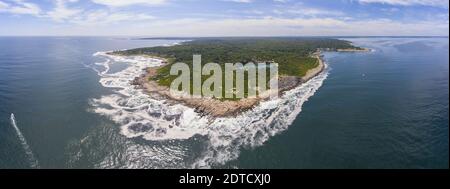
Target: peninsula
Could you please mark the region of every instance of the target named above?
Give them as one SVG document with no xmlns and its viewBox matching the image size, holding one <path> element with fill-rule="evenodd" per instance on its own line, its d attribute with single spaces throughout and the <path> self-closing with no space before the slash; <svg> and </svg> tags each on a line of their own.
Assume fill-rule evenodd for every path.
<svg viewBox="0 0 450 189">
<path fill-rule="evenodd" d="M 127 56 L 144 56 L 162 60 L 164 64 L 159 67 L 151 67 L 146 69 L 143 75 L 136 77 L 131 83 L 144 90 L 153 97 L 166 99 L 174 103 L 180 103 L 193 108 L 200 113 L 214 117 L 221 117 L 234 116 L 241 112 L 251 109 L 261 101 L 267 99 L 267 95 L 261 95 L 256 98 L 244 98 L 240 99 L 232 98 L 227 99 L 203 98 L 192 98 L 176 97 L 170 94 L 169 88 L 171 83 L 177 76 L 170 75 L 170 69 L 171 65 L 177 62 L 183 62 L 192 65 L 192 54 L 201 54 L 204 63 L 212 62 L 221 64 L 228 63 L 278 63 L 279 68 L 278 89 L 279 94 L 292 89 L 318 75 L 324 70 L 325 66 L 321 56 L 321 51 L 357 52 L 368 51 L 368 49 L 353 46 L 349 41 L 327 38 L 296 38 L 292 37 L 278 38 L 272 38 L 201 38 L 179 44 L 172 46 L 165 46 L 133 49 L 129 50 L 111 52 L 112 55 Z M 208 78 L 206 75 L 202 80 Z"/>
</svg>

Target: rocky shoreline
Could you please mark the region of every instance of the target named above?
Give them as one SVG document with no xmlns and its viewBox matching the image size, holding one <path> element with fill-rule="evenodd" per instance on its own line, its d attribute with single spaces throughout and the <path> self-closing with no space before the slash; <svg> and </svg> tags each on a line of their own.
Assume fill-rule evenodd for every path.
<svg viewBox="0 0 450 189">
<path fill-rule="evenodd" d="M 258 105 L 260 101 L 267 100 L 270 96 L 270 92 L 275 92 L 270 90 L 265 94 L 263 94 L 255 98 L 246 98 L 235 101 L 223 101 L 211 98 L 200 98 L 178 97 L 171 95 L 170 92 L 169 87 L 159 85 L 157 82 L 149 79 L 157 75 L 157 70 L 161 67 L 152 67 L 146 69 L 144 74 L 134 79 L 131 84 L 136 86 L 136 88 L 142 89 L 149 95 L 155 98 L 164 99 L 173 104 L 181 103 L 189 107 L 194 108 L 196 112 L 213 117 L 230 117 L 235 116 L 242 112 L 249 110 Z M 311 55 L 319 60 L 319 66 L 308 71 L 305 76 L 301 77 L 289 76 L 279 76 L 279 94 L 281 95 L 285 92 L 290 90 L 313 78 L 322 72 L 326 68 L 319 51 Z"/>
</svg>

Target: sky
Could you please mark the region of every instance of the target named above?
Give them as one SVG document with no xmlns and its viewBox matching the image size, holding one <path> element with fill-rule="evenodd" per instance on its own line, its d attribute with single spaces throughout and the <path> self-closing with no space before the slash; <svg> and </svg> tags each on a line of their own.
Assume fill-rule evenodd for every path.
<svg viewBox="0 0 450 189">
<path fill-rule="evenodd" d="M 246 36 L 448 36 L 449 30 L 449 2 L 445 0 L 0 0 L 0 36 L 136 36 L 159 37 Z"/>
</svg>

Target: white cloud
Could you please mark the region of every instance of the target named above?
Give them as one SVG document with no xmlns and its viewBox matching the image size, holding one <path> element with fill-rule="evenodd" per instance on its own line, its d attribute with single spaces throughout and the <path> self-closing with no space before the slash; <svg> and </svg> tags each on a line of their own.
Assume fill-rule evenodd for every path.
<svg viewBox="0 0 450 189">
<path fill-rule="evenodd" d="M 92 0 L 92 2 L 99 4 L 100 4 L 113 7 L 129 6 L 132 5 L 159 5 L 164 4 L 168 2 L 168 0 Z"/>
<path fill-rule="evenodd" d="M 133 35 L 160 36 L 255 36 L 288 35 L 292 36 L 313 35 L 421 35 L 448 35 L 449 28 L 448 23 L 448 13 L 441 16 L 434 14 L 428 18 L 411 20 L 365 19 L 351 17 L 342 12 L 314 7 L 308 7 L 301 3 L 292 5 L 278 4 L 277 9 L 273 11 L 272 16 L 264 16 L 267 11 L 250 10 L 246 12 L 259 16 L 247 17 L 232 17 L 212 15 L 180 19 L 176 17 L 172 18 L 156 18 L 144 12 L 135 11 L 129 12 L 130 9 L 99 7 L 101 8 L 80 7 L 82 3 L 74 3 L 78 0 L 53 0 L 54 6 L 50 11 L 44 12 L 37 5 L 21 0 L 0 0 L 0 12 L 6 12 L 16 14 L 31 14 L 37 17 L 57 21 L 64 24 L 54 24 L 52 30 L 42 26 L 41 30 L 35 28 L 31 31 L 19 30 L 24 33 L 29 32 L 33 35 Z M 109 0 L 91 0 L 95 1 L 103 1 L 105 5 L 113 7 L 142 4 L 142 0 L 115 1 Z M 407 6 L 413 4 L 398 4 L 401 0 L 357 0 L 362 3 L 370 3 L 381 2 Z M 167 0 L 145 1 L 146 5 L 154 5 L 167 2 Z"/>
<path fill-rule="evenodd" d="M 415 5 L 434 6 L 439 7 L 443 7 L 448 8 L 449 6 L 449 1 L 447 0 L 356 0 L 359 1 L 361 3 L 377 3 L 395 5 L 410 6 Z"/>
<path fill-rule="evenodd" d="M 84 10 L 80 9 L 68 8 L 66 4 L 67 2 L 71 2 L 72 3 L 77 1 L 75 0 L 56 0 L 55 6 L 53 10 L 48 12 L 47 11 L 46 17 L 48 17 L 54 20 L 59 21 L 63 21 L 67 19 L 69 19 L 76 15 L 81 13 Z"/>
<path fill-rule="evenodd" d="M 193 18 L 189 19 L 161 20 L 154 20 L 140 24 L 129 25 L 120 28 L 98 27 L 93 31 L 86 27 L 73 30 L 79 32 L 84 32 L 88 35 L 102 35 L 128 35 L 151 36 L 308 36 L 353 35 L 359 36 L 376 35 L 390 35 L 394 36 L 417 35 L 448 35 L 449 28 L 448 22 L 436 21 L 406 22 L 395 21 L 384 19 L 362 20 L 350 20 L 331 18 L 281 18 L 267 17 L 260 19 L 197 19 Z"/>
<path fill-rule="evenodd" d="M 22 14 L 35 15 L 39 15 L 41 12 L 41 10 L 39 6 L 35 4 L 31 3 L 21 0 L 13 0 L 14 4 L 9 4 L 0 1 L 0 13 L 3 12 L 9 13 L 12 14 Z"/>
<path fill-rule="evenodd" d="M 242 3 L 251 3 L 254 1 L 252 0 L 222 0 L 225 1 L 229 2 Z"/>
<path fill-rule="evenodd" d="M 77 2 L 77 0 L 55 0 L 55 7 L 44 15 L 41 17 L 46 17 L 59 22 L 67 23 L 82 26 L 104 25 L 128 21 L 136 22 L 144 20 L 149 20 L 154 19 L 154 17 L 146 14 L 136 13 L 120 12 L 109 10 L 102 9 L 92 10 L 85 10 L 81 8 L 70 8 L 69 3 Z"/>
<path fill-rule="evenodd" d="M 44 27 L 40 28 L 36 28 L 31 31 L 22 31 L 16 35 L 116 35 L 139 36 L 158 36 L 162 37 L 173 36 L 284 36 L 337 36 L 341 35 L 352 36 L 364 36 L 373 35 L 380 36 L 384 35 L 395 36 L 420 35 L 439 35 L 448 36 L 449 29 L 448 20 L 435 20 L 403 22 L 386 19 L 359 20 L 351 19 L 327 18 L 281 18 L 273 17 L 241 19 L 237 18 L 221 19 L 202 19 L 196 18 L 174 19 L 158 19 L 144 15 L 136 15 L 124 13 L 111 13 L 107 11 L 105 12 L 95 12 L 74 18 L 74 25 L 56 25 L 50 29 Z M 140 22 L 128 22 L 128 20 L 137 20 Z M 120 23 L 120 25 L 112 25 L 111 22 Z M 87 25 L 96 27 L 85 27 Z"/>
<path fill-rule="evenodd" d="M 9 7 L 9 5 L 1 1 L 0 2 L 0 10 L 1 10 L 5 9 Z"/>
<path fill-rule="evenodd" d="M 246 11 L 242 11 L 245 13 L 257 15 L 262 15 L 266 13 L 264 11 L 256 10 L 248 10 Z"/>
<path fill-rule="evenodd" d="M 278 9 L 274 9 L 274 13 L 279 14 L 290 14 L 306 16 L 339 16 L 344 15 L 344 13 L 339 11 L 328 10 L 324 9 L 310 8 L 305 7 L 301 8 L 285 9 L 282 10 Z"/>
<path fill-rule="evenodd" d="M 299 16 L 315 17 L 318 16 L 341 16 L 346 15 L 342 12 L 333 10 L 318 8 L 309 7 L 305 6 L 300 2 L 293 5 L 288 5 L 284 6 L 284 5 L 279 8 L 273 10 L 273 13 L 280 15 L 289 14 Z"/>
<path fill-rule="evenodd" d="M 156 19 L 153 16 L 145 14 L 140 14 L 121 12 L 112 12 L 104 10 L 99 10 L 91 12 L 90 12 L 74 17 L 70 22 L 74 23 L 81 26 L 91 25 L 105 25 L 114 23 L 118 23 L 126 21 L 131 21 L 134 23 L 141 21 L 150 20 Z"/>
</svg>

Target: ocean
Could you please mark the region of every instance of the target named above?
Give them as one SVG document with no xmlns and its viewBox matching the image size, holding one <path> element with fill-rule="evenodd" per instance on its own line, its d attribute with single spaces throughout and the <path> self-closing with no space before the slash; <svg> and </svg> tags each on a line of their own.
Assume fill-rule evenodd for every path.
<svg viewBox="0 0 450 189">
<path fill-rule="evenodd" d="M 160 65 L 158 61 L 134 57 L 124 58 L 105 55 L 109 51 L 151 46 L 170 45 L 183 42 L 179 40 L 141 40 L 130 38 L 98 37 L 0 37 L 0 168 L 295 168 L 448 168 L 449 120 L 449 38 L 345 38 L 359 46 L 371 48 L 373 52 L 363 53 L 346 53 L 328 52 L 324 53 L 327 68 L 322 74 L 286 94 L 278 100 L 264 102 L 252 110 L 234 118 L 213 119 L 201 116 L 189 108 L 150 98 L 129 84 L 130 80 L 142 73 L 142 68 Z"/>
</svg>

